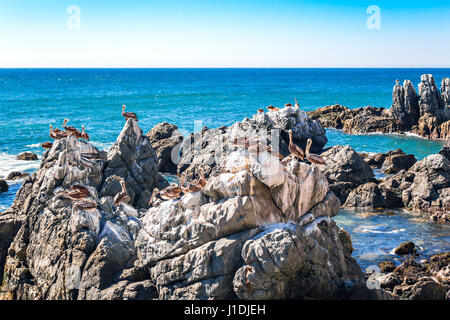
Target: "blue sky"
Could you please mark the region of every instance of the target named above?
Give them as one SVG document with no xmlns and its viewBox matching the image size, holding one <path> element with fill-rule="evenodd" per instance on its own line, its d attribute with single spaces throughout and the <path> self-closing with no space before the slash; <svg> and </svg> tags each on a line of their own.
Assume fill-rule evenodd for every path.
<svg viewBox="0 0 450 320">
<path fill-rule="evenodd" d="M 0 0 L 0 67 L 450 67 L 450 1 L 377 1 L 356 1 L 248 0 L 200 0 L 185 1 L 163 0 L 159 1 L 51 0 Z M 368 29 L 366 23 L 370 15 L 366 11 L 370 5 L 379 6 L 381 15 L 381 29 Z M 67 21 L 71 15 L 66 12 L 71 4 L 80 8 L 80 29 L 68 29 Z"/>
</svg>

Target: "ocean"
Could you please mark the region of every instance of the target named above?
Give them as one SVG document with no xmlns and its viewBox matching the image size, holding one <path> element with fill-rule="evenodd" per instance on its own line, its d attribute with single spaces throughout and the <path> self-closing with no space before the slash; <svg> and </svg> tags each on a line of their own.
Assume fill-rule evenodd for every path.
<svg viewBox="0 0 450 320">
<path fill-rule="evenodd" d="M 392 90 L 396 79 L 412 81 L 416 89 L 422 74 L 432 73 L 439 88 L 442 77 L 450 77 L 450 69 L 0 69 L 0 171 L 0 178 L 15 170 L 31 172 L 38 168 L 39 162 L 27 162 L 14 160 L 17 154 L 26 151 L 42 154 L 40 143 L 50 140 L 48 135 L 49 123 L 60 128 L 65 117 L 70 120 L 68 125 L 80 127 L 83 123 L 95 146 L 106 150 L 113 144 L 124 123 L 120 108 L 125 103 L 128 110 L 138 114 L 140 127 L 146 132 L 158 123 L 165 121 L 176 124 L 184 134 L 194 130 L 194 121 L 201 121 L 201 126 L 216 127 L 232 124 L 256 113 L 257 109 L 271 104 L 280 107 L 289 102 L 293 104 L 296 96 L 302 110 L 309 111 L 327 105 L 338 103 L 351 108 L 356 108 L 368 105 L 389 108 L 392 102 Z M 330 128 L 327 132 L 328 142 L 327 147 L 338 144 L 347 144 L 358 151 L 383 152 L 400 148 L 406 152 L 415 154 L 418 159 L 439 151 L 444 143 L 406 135 L 350 135 Z M 11 184 L 9 193 L 0 194 L 0 212 L 8 207 L 13 201 L 20 183 Z"/>
</svg>

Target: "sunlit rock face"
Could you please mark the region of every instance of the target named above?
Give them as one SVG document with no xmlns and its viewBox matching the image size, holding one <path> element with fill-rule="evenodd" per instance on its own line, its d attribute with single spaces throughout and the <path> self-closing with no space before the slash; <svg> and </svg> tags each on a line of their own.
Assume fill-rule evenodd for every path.
<svg viewBox="0 0 450 320">
<path fill-rule="evenodd" d="M 340 239 L 338 227 L 330 218 L 338 213 L 340 202 L 329 189 L 327 179 L 316 166 L 294 161 L 283 167 L 278 160 L 267 153 L 262 153 L 258 156 L 252 156 L 242 152 L 235 152 L 218 164 L 220 174 L 210 178 L 205 188 L 200 192 L 185 195 L 181 199 L 166 201 L 157 207 L 149 209 L 143 217 L 143 226 L 136 241 L 139 267 L 149 268 L 160 299 L 224 299 L 229 298 L 256 299 L 311 298 L 349 298 L 350 287 L 357 286 L 364 287 L 362 272 Z"/>
</svg>

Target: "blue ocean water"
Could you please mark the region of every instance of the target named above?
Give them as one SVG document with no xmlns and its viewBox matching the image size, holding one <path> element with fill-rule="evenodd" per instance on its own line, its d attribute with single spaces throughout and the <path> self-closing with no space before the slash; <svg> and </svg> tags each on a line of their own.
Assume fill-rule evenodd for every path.
<svg viewBox="0 0 450 320">
<path fill-rule="evenodd" d="M 166 121 L 176 124 L 185 133 L 194 130 L 194 121 L 201 121 L 203 126 L 214 127 L 231 124 L 254 114 L 258 108 L 269 105 L 280 106 L 297 98 L 302 109 L 308 111 L 327 105 L 337 103 L 353 108 L 369 105 L 389 108 L 392 102 L 392 89 L 396 79 L 410 79 L 416 88 L 421 74 L 432 73 L 439 87 L 442 77 L 450 77 L 450 69 L 0 69 L 0 165 L 0 179 L 13 170 L 32 172 L 38 167 L 39 162 L 27 162 L 14 160 L 17 154 L 26 151 L 43 154 L 38 144 L 50 140 L 48 134 L 49 124 L 60 127 L 65 117 L 70 119 L 69 125 L 80 127 L 83 123 L 95 146 L 107 149 L 114 142 L 124 123 L 121 113 L 121 105 L 126 103 L 128 110 L 138 114 L 140 127 L 146 132 L 159 122 Z M 337 130 L 327 130 L 328 145 L 347 144 L 359 151 L 384 152 L 399 148 L 420 158 L 439 151 L 443 143 L 410 136 L 398 135 L 349 135 Z M 20 183 L 10 184 L 10 192 L 0 194 L 0 212 L 12 204 Z M 373 247 L 358 246 L 358 241 L 370 241 L 351 228 L 350 232 L 355 236 L 357 250 L 369 250 Z M 406 225 L 404 236 L 414 235 L 418 229 L 400 217 L 400 221 Z M 424 231 L 431 242 L 440 231 L 432 225 Z M 369 224 L 375 227 L 386 222 L 381 218 L 365 218 Z M 364 261 L 364 252 L 354 253 L 359 257 Z M 395 242 L 395 235 L 391 234 L 390 239 Z M 377 239 L 386 239 L 378 233 Z M 345 224 L 344 220 L 338 219 L 338 223 Z M 447 243 L 446 250 L 450 250 L 447 237 Z"/>
</svg>

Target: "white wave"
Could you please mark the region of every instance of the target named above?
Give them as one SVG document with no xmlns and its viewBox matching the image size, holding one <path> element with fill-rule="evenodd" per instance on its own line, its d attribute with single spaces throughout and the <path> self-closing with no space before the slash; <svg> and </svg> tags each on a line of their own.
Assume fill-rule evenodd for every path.
<svg viewBox="0 0 450 320">
<path fill-rule="evenodd" d="M 114 142 L 104 142 L 90 141 L 91 144 L 95 147 L 101 150 L 108 152 L 111 147 L 113 146 Z"/>
<path fill-rule="evenodd" d="M 0 151 L 0 178 L 5 178 L 10 172 L 15 171 L 26 172 L 30 172 L 34 171 L 39 168 L 40 160 L 34 161 L 16 160 L 16 155 L 11 155 Z"/>
<path fill-rule="evenodd" d="M 380 231 L 382 230 L 377 230 L 378 226 L 362 226 L 360 227 L 355 229 L 354 232 L 357 233 L 363 233 L 382 234 L 398 234 L 398 233 L 406 231 L 406 229 L 404 228 L 397 228 L 392 230 Z"/>
<path fill-rule="evenodd" d="M 41 143 L 38 143 L 34 144 L 26 145 L 26 147 L 33 148 L 41 148 Z"/>
</svg>

